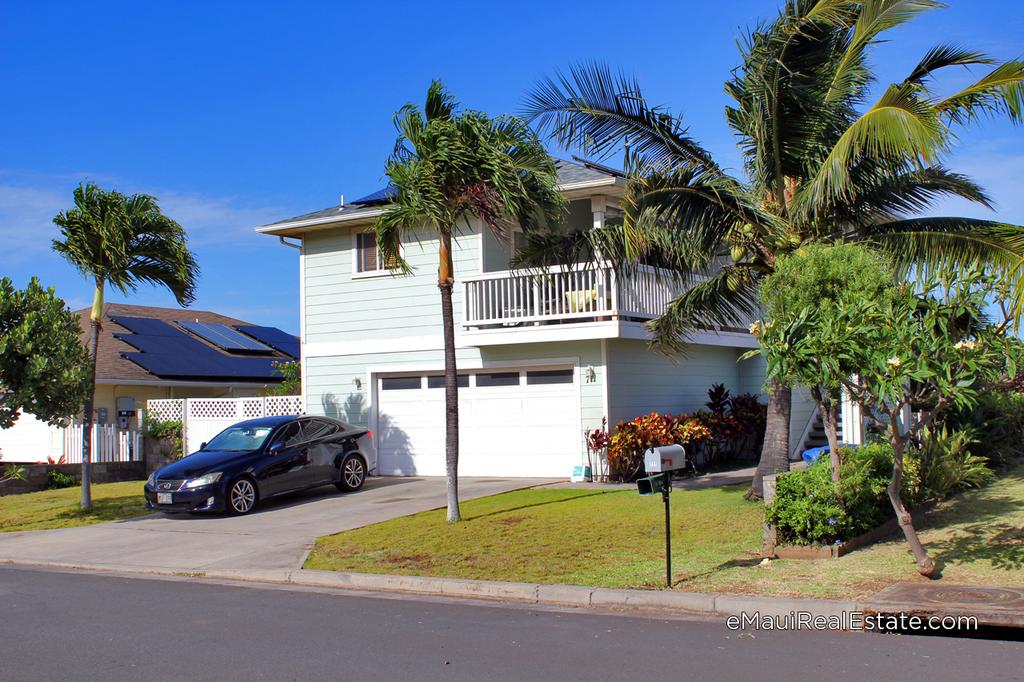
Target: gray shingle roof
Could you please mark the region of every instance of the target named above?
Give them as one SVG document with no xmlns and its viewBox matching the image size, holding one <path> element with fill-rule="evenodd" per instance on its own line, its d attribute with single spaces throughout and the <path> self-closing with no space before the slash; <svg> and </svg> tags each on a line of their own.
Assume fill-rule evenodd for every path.
<svg viewBox="0 0 1024 682">
<path fill-rule="evenodd" d="M 622 173 L 606 166 L 575 157 L 572 161 L 557 158 L 555 162 L 559 185 L 568 185 L 601 180 L 622 176 Z M 372 203 L 353 202 L 343 206 L 339 205 L 277 221 L 263 227 L 270 227 L 304 221 L 343 216 L 348 217 L 364 213 L 371 213 L 379 208 L 380 203 L 379 199 L 387 195 L 387 187 L 361 198 L 361 201 L 368 201 Z"/>
</svg>

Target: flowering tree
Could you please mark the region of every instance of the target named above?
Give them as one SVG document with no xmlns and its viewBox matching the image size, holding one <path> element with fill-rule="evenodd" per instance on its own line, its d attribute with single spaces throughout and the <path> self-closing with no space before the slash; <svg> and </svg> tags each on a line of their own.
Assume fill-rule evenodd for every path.
<svg viewBox="0 0 1024 682">
<path fill-rule="evenodd" d="M 857 296 L 841 295 L 785 311 L 776 318 L 756 327 L 771 373 L 783 380 L 817 386 L 819 398 L 828 393 L 835 402 L 838 389 L 846 389 L 865 414 L 883 432 L 893 451 L 893 465 L 887 495 L 922 575 L 931 576 L 937 568 L 921 544 L 900 494 L 907 450 L 946 409 L 954 406 L 969 408 L 977 401 L 980 388 L 988 381 L 1017 374 L 1006 331 L 1010 316 L 995 324 L 984 314 L 989 301 L 1005 304 L 1011 293 L 979 269 L 957 274 L 942 271 L 916 286 L 897 283 L 881 261 L 863 260 L 851 252 L 838 257 L 822 252 L 825 260 L 859 262 L 859 272 L 850 281 L 882 283 L 869 296 L 863 291 Z"/>
<path fill-rule="evenodd" d="M 870 420 L 882 429 L 894 452 L 893 469 L 887 493 L 901 528 L 913 552 L 921 575 L 932 576 L 937 567 L 922 545 L 900 495 L 906 450 L 949 407 L 971 408 L 977 401 L 981 387 L 1005 374 L 1016 377 L 1016 368 L 1006 335 L 1009 317 L 995 324 L 985 316 L 988 301 L 1006 302 L 1011 292 L 978 269 L 960 275 L 940 274 L 915 291 L 904 285 L 897 296 L 867 306 L 866 314 L 851 332 L 853 343 L 847 348 L 860 370 L 854 375 L 844 375 L 842 383 Z M 921 478 L 927 477 L 927 462 L 922 461 Z"/>
</svg>

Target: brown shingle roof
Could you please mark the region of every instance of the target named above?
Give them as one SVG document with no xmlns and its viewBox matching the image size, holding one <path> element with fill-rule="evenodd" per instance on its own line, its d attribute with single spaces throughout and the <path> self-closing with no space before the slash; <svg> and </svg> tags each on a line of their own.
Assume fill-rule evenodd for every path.
<svg viewBox="0 0 1024 682">
<path fill-rule="evenodd" d="M 122 353 L 139 352 L 136 348 L 115 336 L 115 334 L 129 334 L 132 332 L 113 321 L 112 317 L 136 317 L 160 320 L 174 325 L 177 321 L 194 321 L 223 324 L 228 326 L 249 325 L 250 323 L 213 312 L 199 310 L 141 306 L 117 303 L 105 303 L 97 360 L 97 381 L 103 383 L 114 381 L 160 381 L 160 378 L 122 356 Z M 79 315 L 83 344 L 89 344 L 91 307 L 75 312 Z M 275 351 L 274 357 L 291 359 L 286 355 Z M 201 339 L 196 340 L 212 348 L 217 348 Z"/>
</svg>

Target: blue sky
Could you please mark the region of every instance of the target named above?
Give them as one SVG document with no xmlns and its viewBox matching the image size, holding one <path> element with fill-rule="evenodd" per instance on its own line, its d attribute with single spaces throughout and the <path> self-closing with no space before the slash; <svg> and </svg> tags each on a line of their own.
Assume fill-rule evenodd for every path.
<svg viewBox="0 0 1024 682">
<path fill-rule="evenodd" d="M 298 331 L 297 253 L 251 231 L 254 226 L 335 204 L 341 193 L 352 199 L 380 187 L 383 164 L 395 140 L 391 114 L 406 101 L 420 101 L 431 78 L 441 77 L 464 104 L 496 114 L 518 111 L 526 91 L 542 77 L 575 62 L 598 59 L 638 76 L 650 99 L 686 116 L 692 132 L 728 166 L 738 166 L 738 153 L 721 114 L 727 101 L 721 86 L 737 62 L 736 38 L 757 20 L 774 14 L 781 0 L 731 0 L 727 2 L 568 2 L 463 3 L 211 2 L 7 2 L 0 5 L 0 69 L 5 97 L 0 112 L 0 272 L 22 285 L 34 274 L 77 308 L 90 303 L 91 286 L 50 251 L 55 213 L 69 206 L 72 189 L 84 178 L 127 192 L 156 194 L 166 212 L 185 226 L 203 269 L 196 307 Z M 1003 59 L 1024 54 L 1024 14 L 1015 0 L 952 0 L 950 9 L 933 12 L 892 34 L 893 42 L 877 50 L 875 61 L 884 79 L 900 79 L 933 42 L 948 41 L 986 50 Z M 999 204 L 998 218 L 1024 224 L 1024 129 L 990 121 L 962 139 L 952 165 L 985 185 Z M 144 288 L 130 299 L 143 305 L 174 305 L 168 293 Z M 942 210 L 991 218 L 980 208 L 949 205 Z"/>
</svg>

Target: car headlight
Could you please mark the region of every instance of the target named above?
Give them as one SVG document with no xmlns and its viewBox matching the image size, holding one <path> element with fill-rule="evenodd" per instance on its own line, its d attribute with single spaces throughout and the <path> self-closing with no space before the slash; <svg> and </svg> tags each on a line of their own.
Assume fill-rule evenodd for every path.
<svg viewBox="0 0 1024 682">
<path fill-rule="evenodd" d="M 150 487 L 155 487 L 155 484 L 156 472 L 152 472 L 146 481 L 146 485 Z"/>
<path fill-rule="evenodd" d="M 222 475 L 222 472 L 213 472 L 194 479 L 191 479 L 186 482 L 184 487 L 188 489 L 197 488 L 211 485 L 219 481 Z"/>
</svg>

